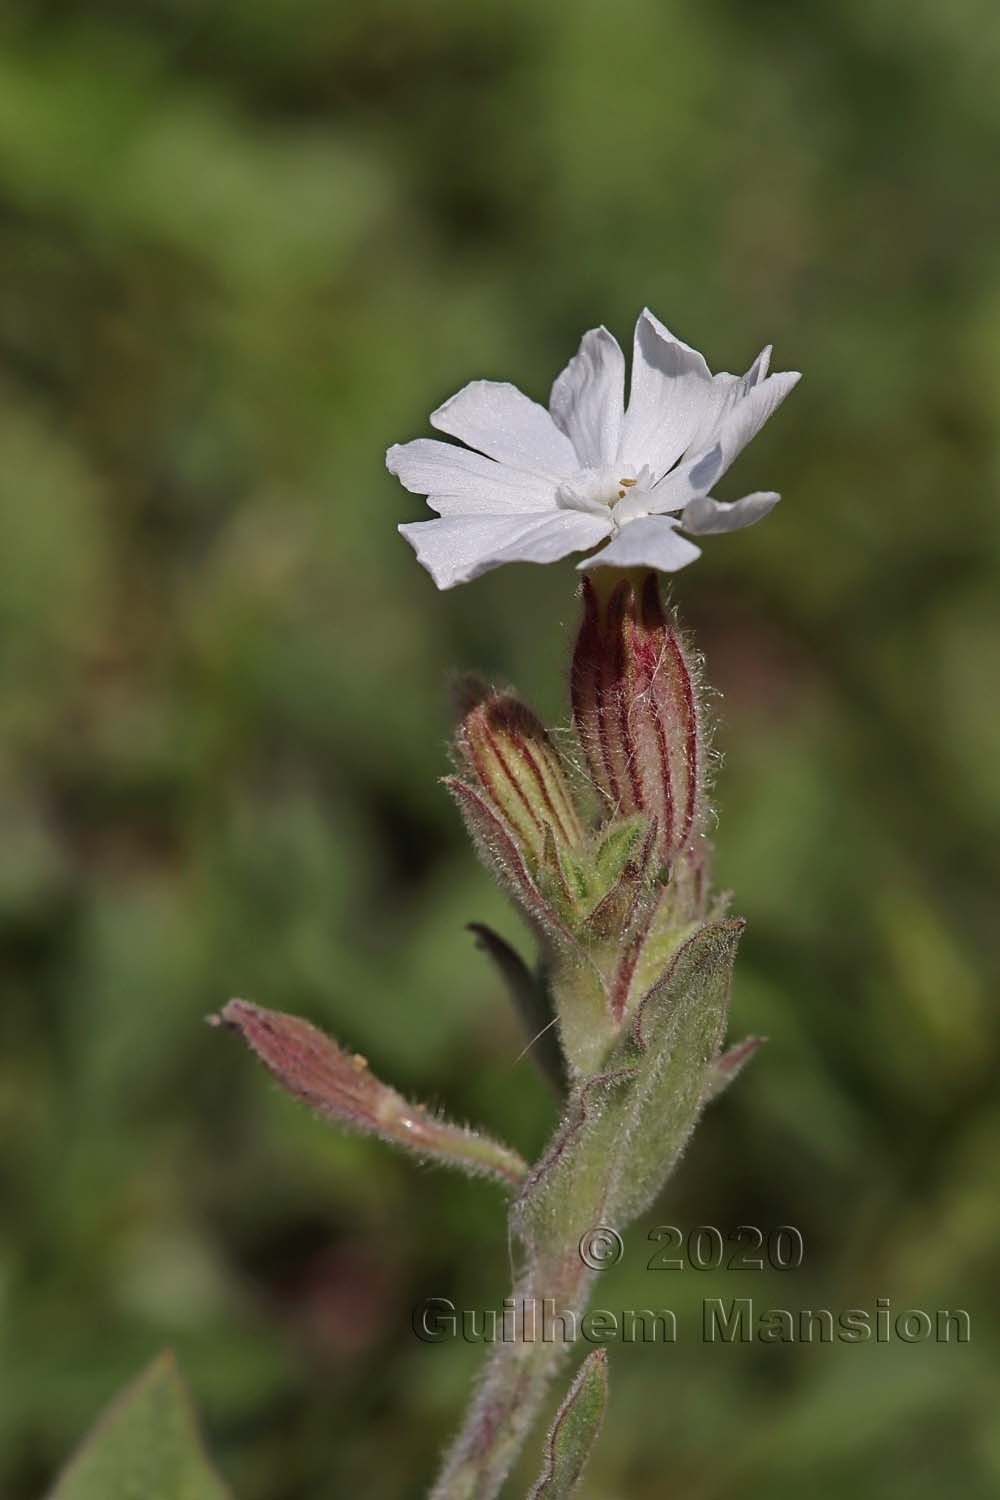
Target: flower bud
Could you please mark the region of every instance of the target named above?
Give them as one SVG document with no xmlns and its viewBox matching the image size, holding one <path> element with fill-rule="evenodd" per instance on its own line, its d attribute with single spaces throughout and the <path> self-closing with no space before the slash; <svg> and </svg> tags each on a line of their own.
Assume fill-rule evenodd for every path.
<svg viewBox="0 0 1000 1500">
<path fill-rule="evenodd" d="M 702 834 L 706 810 L 706 730 L 699 698 L 695 664 L 662 606 L 656 574 L 635 572 L 596 581 L 584 578 L 584 618 L 575 650 L 572 669 L 573 718 L 594 784 L 602 795 L 610 815 L 621 817 L 641 810 L 656 820 L 656 854 L 669 867 Z"/>
<path fill-rule="evenodd" d="M 380 1137 L 423 1158 L 459 1168 L 473 1175 L 490 1175 L 513 1187 L 522 1182 L 527 1166 L 515 1151 L 483 1134 L 445 1120 L 423 1106 L 408 1100 L 372 1074 L 365 1058 L 345 1050 L 318 1029 L 299 1017 L 272 1011 L 240 999 L 232 999 L 211 1022 L 237 1031 L 271 1073 L 287 1091 L 325 1118 L 359 1132 Z"/>
<path fill-rule="evenodd" d="M 489 804 L 509 827 L 523 853 L 537 866 L 552 845 L 558 853 L 578 846 L 584 836 L 558 754 L 540 721 L 527 706 L 510 694 L 481 690 L 467 694 L 468 704 L 456 732 L 456 749 L 465 769 L 472 774 Z"/>
</svg>

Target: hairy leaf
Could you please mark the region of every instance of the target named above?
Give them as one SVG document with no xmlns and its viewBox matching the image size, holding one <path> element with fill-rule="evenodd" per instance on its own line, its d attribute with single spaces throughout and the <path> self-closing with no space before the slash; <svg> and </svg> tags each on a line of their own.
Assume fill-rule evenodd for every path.
<svg viewBox="0 0 1000 1500">
<path fill-rule="evenodd" d="M 700 1113 L 723 1037 L 733 957 L 743 926 L 742 922 L 707 923 L 681 946 L 664 978 L 643 998 L 627 1036 L 612 1053 L 602 1071 L 577 1085 L 549 1148 L 529 1176 L 515 1206 L 515 1218 L 528 1245 L 544 1243 L 550 1224 L 559 1224 L 565 1243 L 604 1223 L 620 1229 L 642 1212 L 657 1194 L 684 1147 Z"/>
<path fill-rule="evenodd" d="M 584 1360 L 568 1393 L 558 1411 L 546 1443 L 546 1457 L 542 1473 L 526 1500 L 566 1500 L 573 1495 L 591 1454 L 603 1421 L 608 1395 L 607 1355 L 604 1349 L 595 1349 Z"/>
</svg>

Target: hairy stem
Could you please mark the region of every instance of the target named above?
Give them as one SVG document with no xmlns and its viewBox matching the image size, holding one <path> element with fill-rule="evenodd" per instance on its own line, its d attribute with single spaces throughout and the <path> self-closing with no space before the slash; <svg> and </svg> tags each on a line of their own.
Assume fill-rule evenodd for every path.
<svg viewBox="0 0 1000 1500">
<path fill-rule="evenodd" d="M 478 1390 L 431 1494 L 431 1500 L 494 1500 L 537 1417 L 551 1380 L 575 1341 L 577 1323 L 585 1307 L 595 1273 L 587 1268 L 575 1247 L 540 1259 L 513 1290 L 513 1328 L 503 1327 L 507 1336 L 496 1343 Z"/>
</svg>

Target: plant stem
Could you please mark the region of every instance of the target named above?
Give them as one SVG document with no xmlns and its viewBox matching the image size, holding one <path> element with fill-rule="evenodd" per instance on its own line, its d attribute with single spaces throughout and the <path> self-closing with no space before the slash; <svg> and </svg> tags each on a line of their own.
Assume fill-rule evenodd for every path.
<svg viewBox="0 0 1000 1500">
<path fill-rule="evenodd" d="M 538 1414 L 551 1379 L 576 1340 L 576 1326 L 588 1300 L 595 1273 L 582 1263 L 576 1245 L 539 1260 L 513 1290 L 513 1330 L 503 1320 L 504 1337 L 496 1344 L 458 1436 L 449 1451 L 430 1500 L 494 1500 Z"/>
</svg>

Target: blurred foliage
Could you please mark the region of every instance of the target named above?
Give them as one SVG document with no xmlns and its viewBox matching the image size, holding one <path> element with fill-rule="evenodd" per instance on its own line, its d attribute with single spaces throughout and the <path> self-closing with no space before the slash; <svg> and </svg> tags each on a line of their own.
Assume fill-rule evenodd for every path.
<svg viewBox="0 0 1000 1500">
<path fill-rule="evenodd" d="M 7 0 L 0 18 L 0 1039 L 0 1360 L 0 1494 L 34 1500 L 113 1392 L 168 1343 L 191 1379 L 215 1455 L 241 1500 L 395 1499 L 422 1493 L 482 1356 L 474 1344 L 420 1345 L 409 1312 L 429 1293 L 481 1308 L 507 1292 L 500 1196 L 332 1134 L 278 1095 L 238 1047 L 200 1024 L 231 993 L 310 1016 L 397 1083 L 536 1152 L 553 1110 L 465 921 L 517 928 L 470 855 L 443 789 L 449 671 L 472 666 L 512 682 L 562 724 L 566 649 L 575 614 L 572 567 L 508 570 L 439 597 L 393 529 L 422 511 L 382 470 L 385 445 L 427 432 L 426 412 L 472 376 L 509 378 L 542 397 L 584 328 L 604 320 L 625 339 L 643 301 L 721 368 L 745 368 L 765 341 L 807 379 L 739 465 L 723 497 L 775 485 L 786 500 L 761 529 L 716 541 L 674 588 L 720 692 L 719 873 L 750 923 L 737 972 L 733 1032 L 767 1032 L 772 1042 L 710 1115 L 653 1223 L 799 1225 L 807 1251 L 799 1272 L 648 1273 L 642 1228 L 599 1288 L 602 1307 L 672 1305 L 688 1330 L 702 1296 L 753 1296 L 759 1305 L 968 1307 L 971 1344 L 798 1347 L 679 1345 L 612 1350 L 610 1413 L 583 1491 L 594 1498 L 992 1495 L 1000 1482 L 995 1251 L 1000 1229 L 996 1011 L 1000 618 L 1000 197 L 1000 20 L 990 0 L 653 3 L 264 0 Z"/>
<path fill-rule="evenodd" d="M 214 1475 L 202 1448 L 188 1393 L 170 1355 L 160 1355 L 105 1411 L 58 1481 L 50 1500 L 132 1500 L 155 1496 L 159 1500 L 229 1500 L 229 1495 Z"/>
</svg>

